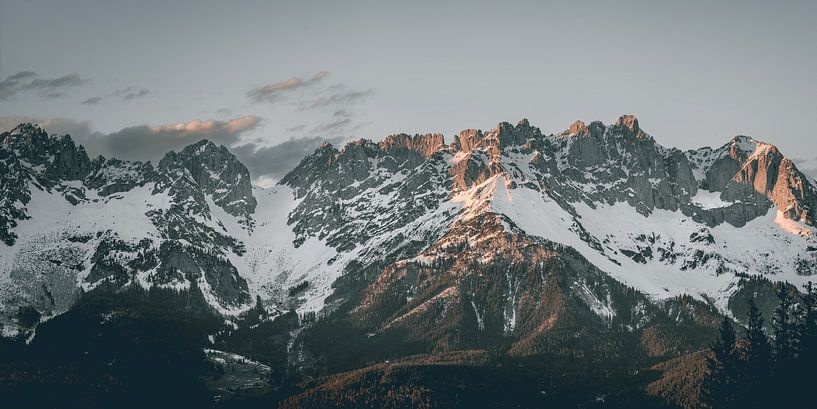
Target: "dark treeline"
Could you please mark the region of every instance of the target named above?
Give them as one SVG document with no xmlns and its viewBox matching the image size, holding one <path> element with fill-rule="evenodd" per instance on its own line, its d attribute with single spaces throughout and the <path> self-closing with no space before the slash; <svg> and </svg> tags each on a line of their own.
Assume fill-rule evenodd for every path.
<svg viewBox="0 0 817 409">
<path fill-rule="evenodd" d="M 805 293 L 801 295 L 795 294 L 785 285 L 778 285 L 776 292 L 778 304 L 771 315 L 771 328 L 768 332 L 764 326 L 764 319 L 753 300 L 749 298 L 746 325 L 739 335 L 729 318 L 723 320 L 720 329 L 720 338 L 712 345 L 712 354 L 708 361 L 709 374 L 704 382 L 703 399 L 709 407 L 718 408 L 816 407 L 817 400 L 811 388 L 817 376 L 817 287 L 809 283 L 804 286 Z"/>
<path fill-rule="evenodd" d="M 137 407 L 141 408 L 192 407 L 287 407 L 672 407 L 678 403 L 645 391 L 645 386 L 666 381 L 653 365 L 685 351 L 662 347 L 670 353 L 649 357 L 643 351 L 663 339 L 691 339 L 680 332 L 633 332 L 618 328 L 590 330 L 587 322 L 568 322 L 568 326 L 553 329 L 547 337 L 508 353 L 514 339 L 498 339 L 455 354 L 432 349 L 435 344 L 421 338 L 410 341 L 405 328 L 378 334 L 349 320 L 348 308 L 320 319 L 314 314 L 299 316 L 295 311 L 274 315 L 260 303 L 229 325 L 213 311 L 195 286 L 184 290 L 132 287 L 124 289 L 102 286 L 81 296 L 72 310 L 39 324 L 33 339 L 0 339 L 0 401 L 14 407 Z M 750 296 L 739 326 L 725 318 L 707 363 L 709 373 L 699 395 L 694 387 L 695 403 L 715 408 L 752 407 L 814 407 L 810 384 L 817 375 L 817 288 L 807 284 L 802 295 L 790 285 L 776 284 L 768 294 L 776 293 L 777 299 L 759 307 Z M 206 359 L 202 347 L 238 353 L 271 366 L 263 394 L 226 393 L 206 382 L 233 375 L 234 367 L 221 368 Z M 619 296 L 623 305 L 632 305 L 636 290 L 624 290 Z M 21 320 L 40 321 L 35 311 L 21 310 Z M 450 352 L 469 344 L 452 342 Z M 703 368 L 695 375 L 698 388 Z M 490 294 L 494 289 L 474 286 Z M 677 302 L 692 302 L 691 298 L 679 298 Z M 714 336 L 696 345 L 707 345 Z"/>
<path fill-rule="evenodd" d="M 206 359 L 202 348 L 207 346 L 205 334 L 217 331 L 222 325 L 221 319 L 211 311 L 197 289 L 183 290 L 152 288 L 148 290 L 137 285 L 120 290 L 104 285 L 82 295 L 70 311 L 39 324 L 36 336 L 27 343 L 22 339 L 0 339 L 0 407 L 19 408 L 120 408 L 209 407 L 212 403 L 212 396 L 201 379 L 217 370 Z"/>
<path fill-rule="evenodd" d="M 381 363 L 304 383 L 308 390 L 288 398 L 280 409 L 301 408 L 532 408 L 666 408 L 671 407 L 660 399 L 644 392 L 643 385 L 654 380 L 659 375 L 655 372 L 634 370 L 635 365 L 626 354 L 609 356 L 596 351 L 592 340 L 576 340 L 582 344 L 569 351 L 555 344 L 547 351 L 534 356 L 509 356 L 498 351 L 471 350 L 435 355 L 419 355 L 388 363 Z"/>
</svg>

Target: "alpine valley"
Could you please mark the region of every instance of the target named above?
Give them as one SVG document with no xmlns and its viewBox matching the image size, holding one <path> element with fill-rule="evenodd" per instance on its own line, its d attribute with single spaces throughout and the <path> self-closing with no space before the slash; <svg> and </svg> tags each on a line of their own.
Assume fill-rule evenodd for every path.
<svg viewBox="0 0 817 409">
<path fill-rule="evenodd" d="M 719 146 L 686 151 L 661 145 L 629 114 L 610 124 L 576 121 L 561 133 L 546 135 L 523 119 L 515 125 L 503 121 L 490 131 L 467 129 L 449 139 L 440 134 L 386 136 L 382 141 L 357 140 L 340 147 L 323 144 L 271 188 L 252 186 L 253 175 L 227 148 L 204 140 L 167 154 L 156 164 L 90 156 L 67 135 L 51 135 L 36 125 L 24 124 L 0 135 L 0 372 L 0 393 L 36 406 L 69 401 L 83 407 L 110 407 L 126 401 L 143 408 L 158 399 L 182 402 L 185 406 L 252 407 L 699 407 L 709 351 L 724 317 L 739 327 L 747 321 L 747 299 L 753 299 L 769 325 L 780 287 L 797 296 L 817 272 L 817 192 L 816 183 L 773 145 L 739 135 Z"/>
</svg>

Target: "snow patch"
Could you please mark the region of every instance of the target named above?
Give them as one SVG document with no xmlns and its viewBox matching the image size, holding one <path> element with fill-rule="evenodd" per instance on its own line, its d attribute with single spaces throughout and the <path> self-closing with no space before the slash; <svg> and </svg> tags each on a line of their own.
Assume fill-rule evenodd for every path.
<svg viewBox="0 0 817 409">
<path fill-rule="evenodd" d="M 721 199 L 721 192 L 711 192 L 707 190 L 702 189 L 698 189 L 697 194 L 690 198 L 692 202 L 700 207 L 705 210 L 726 207 L 730 206 L 733 202 L 728 202 Z"/>
</svg>

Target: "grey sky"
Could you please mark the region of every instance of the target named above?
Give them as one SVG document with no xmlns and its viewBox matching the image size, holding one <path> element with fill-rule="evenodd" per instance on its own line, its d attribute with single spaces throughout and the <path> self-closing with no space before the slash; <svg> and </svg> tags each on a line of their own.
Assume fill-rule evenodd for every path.
<svg viewBox="0 0 817 409">
<path fill-rule="evenodd" d="M 177 1 L 74 1 L 0 0 L 0 82 L 21 73 L 23 82 L 0 88 L 0 117 L 60 118 L 83 124 L 95 135 L 119 134 L 200 120 L 222 124 L 244 117 L 259 118 L 253 126 L 228 135 L 234 146 L 267 147 L 306 137 L 302 144 L 353 137 L 379 139 L 391 132 L 443 132 L 448 136 L 466 127 L 490 128 L 502 120 L 514 122 L 525 116 L 547 133 L 563 130 L 575 119 L 612 121 L 623 112 L 637 114 L 643 127 L 664 145 L 685 148 L 721 144 L 734 134 L 747 134 L 777 144 L 788 156 L 817 158 L 817 144 L 809 126 L 817 110 L 817 1 L 767 1 L 485 2 L 389 2 L 243 1 L 239 2 Z"/>
</svg>

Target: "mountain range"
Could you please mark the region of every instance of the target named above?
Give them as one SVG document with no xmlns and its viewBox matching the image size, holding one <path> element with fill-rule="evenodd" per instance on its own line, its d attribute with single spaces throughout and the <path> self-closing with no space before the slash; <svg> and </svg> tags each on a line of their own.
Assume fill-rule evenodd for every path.
<svg viewBox="0 0 817 409">
<path fill-rule="evenodd" d="M 259 321 L 280 322 L 295 313 L 299 318 L 283 332 L 286 365 L 325 376 L 380 361 L 429 353 L 437 360 L 463 351 L 492 351 L 513 357 L 540 356 L 577 339 L 626 339 L 642 356 L 667 360 L 691 356 L 711 342 L 722 316 L 743 322 L 746 298 L 756 298 L 765 313 L 771 312 L 774 282 L 800 287 L 817 274 L 817 186 L 773 145 L 740 135 L 719 146 L 685 151 L 660 145 L 630 114 L 610 123 L 576 121 L 561 133 L 546 135 L 523 119 L 515 125 L 503 121 L 491 130 L 464 129 L 449 142 L 442 134 L 390 135 L 378 142 L 360 139 L 341 147 L 323 144 L 272 187 L 253 186 L 249 170 L 226 148 L 204 140 L 167 154 L 156 164 L 91 157 L 67 135 L 51 135 L 34 124 L 23 124 L 0 135 L 0 317 L 3 336 L 36 339 L 38 326 L 70 311 L 82 296 L 97 289 L 155 288 L 199 293 L 206 307 L 228 326 L 210 335 L 210 342 L 226 350 L 232 334 L 252 330 Z M 326 345 L 333 334 L 348 334 L 348 340 Z M 483 362 L 482 352 L 472 353 L 467 362 Z M 659 388 L 657 395 L 670 400 L 672 393 Z M 338 363 L 342 347 L 349 356 Z"/>
</svg>

